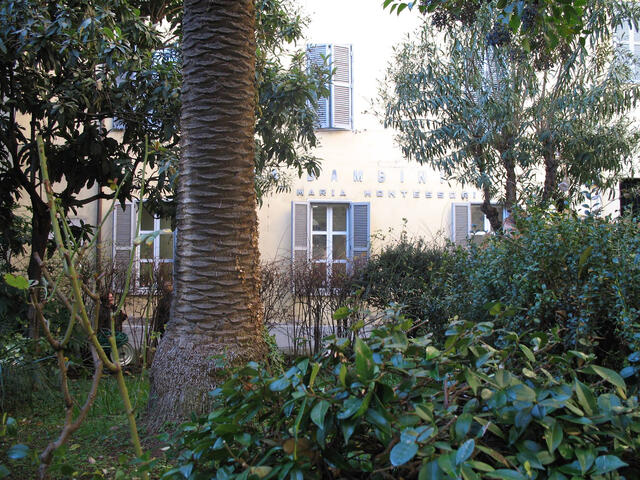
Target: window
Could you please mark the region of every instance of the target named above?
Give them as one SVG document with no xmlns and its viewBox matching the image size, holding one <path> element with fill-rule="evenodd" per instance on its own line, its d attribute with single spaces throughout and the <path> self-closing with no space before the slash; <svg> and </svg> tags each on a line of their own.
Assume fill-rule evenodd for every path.
<svg viewBox="0 0 640 480">
<path fill-rule="evenodd" d="M 138 274 L 138 287 L 151 287 L 156 279 L 158 281 L 169 280 L 172 278 L 174 244 L 174 236 L 171 227 L 171 218 L 161 218 L 153 215 L 143 208 L 140 229 L 140 237 L 148 239 L 140 244 L 138 255 L 139 265 Z"/>
<path fill-rule="evenodd" d="M 478 203 L 454 203 L 452 206 L 452 241 L 459 245 L 466 245 L 469 238 L 474 243 L 482 241 L 483 236 L 491 232 L 491 227 L 488 219 L 481 210 L 482 204 Z M 506 213 L 500 205 L 493 205 L 503 212 L 503 219 L 506 218 Z"/>
<path fill-rule="evenodd" d="M 370 224 L 369 203 L 292 202 L 292 262 L 311 262 L 314 268 L 320 271 L 322 276 L 326 278 L 326 283 L 330 284 L 332 276 L 344 275 L 351 271 L 353 264 L 358 261 L 363 261 L 368 258 L 370 245 L 369 236 Z"/>
<path fill-rule="evenodd" d="M 633 64 L 631 65 L 632 73 L 632 80 L 637 83 L 640 82 L 640 32 L 626 22 L 617 29 L 615 35 L 617 43 L 629 52 L 633 60 Z"/>
<path fill-rule="evenodd" d="M 330 89 L 330 94 L 328 98 L 319 98 L 317 111 L 318 117 L 318 127 L 322 129 L 337 129 L 352 130 L 353 96 L 352 71 L 352 50 L 350 45 L 315 44 L 307 47 L 308 60 L 310 65 L 321 66 L 328 65 L 332 70 Z"/>
<path fill-rule="evenodd" d="M 154 283 L 172 279 L 174 248 L 174 233 L 171 229 L 171 222 L 169 218 L 160 218 L 143 209 L 140 230 L 140 237 L 147 239 L 136 248 L 135 265 L 135 288 L 150 288 Z M 138 209 L 138 205 L 126 204 L 124 209 L 119 205 L 114 209 L 113 236 L 113 258 L 116 268 L 122 270 L 126 268 L 129 262 L 131 249 L 134 248 L 134 241 Z"/>
</svg>

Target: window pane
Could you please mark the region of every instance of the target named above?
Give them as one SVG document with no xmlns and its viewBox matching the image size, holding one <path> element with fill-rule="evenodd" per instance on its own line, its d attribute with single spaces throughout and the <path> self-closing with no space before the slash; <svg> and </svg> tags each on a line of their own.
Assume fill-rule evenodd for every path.
<svg viewBox="0 0 640 480">
<path fill-rule="evenodd" d="M 333 207 L 333 231 L 346 231 L 347 227 L 347 205 L 337 205 Z"/>
<path fill-rule="evenodd" d="M 312 246 L 312 258 L 317 260 L 318 259 L 326 259 L 327 255 L 327 250 L 326 245 L 327 235 L 313 235 Z"/>
<path fill-rule="evenodd" d="M 142 259 L 153 260 L 154 256 L 154 246 L 152 241 L 151 244 L 147 244 L 147 242 L 142 242 L 140 246 L 140 258 Z"/>
<path fill-rule="evenodd" d="M 346 259 L 346 235 L 333 235 L 332 256 L 333 260 L 342 260 Z"/>
<path fill-rule="evenodd" d="M 154 264 L 151 262 L 140 262 L 140 287 L 147 287 L 153 284 L 153 270 Z"/>
<path fill-rule="evenodd" d="M 140 229 L 143 230 L 147 231 L 151 231 L 155 230 L 154 225 L 154 218 L 149 211 L 145 208 L 143 208 L 142 212 L 142 216 Z"/>
<path fill-rule="evenodd" d="M 317 231 L 326 231 L 327 225 L 327 207 L 325 206 L 314 205 L 312 207 L 313 217 L 313 221 L 312 230 Z"/>
<path fill-rule="evenodd" d="M 471 231 L 484 231 L 484 215 L 482 211 L 480 205 L 471 205 Z"/>
<path fill-rule="evenodd" d="M 159 254 L 161 259 L 173 259 L 173 234 L 159 234 L 160 242 L 160 250 Z"/>
<path fill-rule="evenodd" d="M 340 282 L 340 281 L 345 279 L 346 275 L 346 263 L 333 263 L 332 266 L 332 282 Z"/>
<path fill-rule="evenodd" d="M 169 217 L 164 217 L 160 218 L 160 229 L 165 229 L 172 230 L 171 222 L 171 218 Z"/>
<path fill-rule="evenodd" d="M 157 279 L 158 285 L 163 285 L 168 282 L 171 282 L 172 278 L 173 262 L 165 262 L 159 264 L 158 268 L 158 272 Z"/>
<path fill-rule="evenodd" d="M 327 263 L 314 263 L 312 270 L 313 279 L 311 283 L 316 285 L 319 283 L 326 286 L 327 268 Z"/>
</svg>

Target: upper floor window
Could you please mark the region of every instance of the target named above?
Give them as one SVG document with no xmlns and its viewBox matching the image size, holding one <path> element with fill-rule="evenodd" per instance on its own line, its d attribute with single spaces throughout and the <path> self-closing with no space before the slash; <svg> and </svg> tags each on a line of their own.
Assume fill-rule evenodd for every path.
<svg viewBox="0 0 640 480">
<path fill-rule="evenodd" d="M 640 83 L 640 31 L 639 31 L 627 22 L 624 23 L 617 29 L 615 35 L 617 43 L 628 51 L 629 51 L 633 59 L 633 64 L 630 66 L 632 70 L 632 78 L 635 83 Z"/>
<path fill-rule="evenodd" d="M 352 49 L 350 45 L 316 44 L 307 47 L 308 60 L 311 65 L 321 66 L 328 65 L 332 70 L 329 97 L 318 99 L 317 113 L 318 117 L 318 127 L 322 129 L 339 129 L 352 130 L 353 100 L 352 61 Z"/>
</svg>

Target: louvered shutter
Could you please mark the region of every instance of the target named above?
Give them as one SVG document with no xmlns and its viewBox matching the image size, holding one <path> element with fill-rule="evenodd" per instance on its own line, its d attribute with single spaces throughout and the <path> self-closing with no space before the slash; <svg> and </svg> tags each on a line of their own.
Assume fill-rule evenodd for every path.
<svg viewBox="0 0 640 480">
<path fill-rule="evenodd" d="M 351 259 L 355 262 L 364 260 L 368 260 L 370 252 L 370 204 L 367 202 L 357 202 L 351 204 L 351 223 L 350 227 L 351 239 Z"/>
<path fill-rule="evenodd" d="M 114 263 L 117 268 L 126 268 L 129 262 L 131 250 L 133 247 L 133 235 L 134 229 L 133 227 L 135 218 L 134 214 L 135 210 L 131 204 L 125 204 L 124 210 L 118 202 L 113 211 L 113 259 Z"/>
<path fill-rule="evenodd" d="M 308 261 L 309 235 L 309 206 L 307 202 L 292 202 L 291 219 L 292 243 L 292 262 L 295 264 Z"/>
<path fill-rule="evenodd" d="M 352 57 L 351 46 L 347 45 L 334 45 L 332 48 L 332 67 L 334 70 L 332 79 L 331 112 L 331 127 L 338 129 L 352 129 Z"/>
<path fill-rule="evenodd" d="M 307 57 L 310 66 L 323 67 L 331 64 L 326 62 L 326 60 L 330 55 L 330 50 L 329 45 L 319 44 L 317 45 L 309 45 L 307 48 Z M 318 116 L 318 128 L 330 128 L 330 99 L 325 97 L 323 98 L 318 98 L 316 112 Z"/>
<path fill-rule="evenodd" d="M 466 245 L 468 239 L 470 228 L 470 203 L 454 203 L 452 206 L 452 241 L 458 245 Z"/>
</svg>

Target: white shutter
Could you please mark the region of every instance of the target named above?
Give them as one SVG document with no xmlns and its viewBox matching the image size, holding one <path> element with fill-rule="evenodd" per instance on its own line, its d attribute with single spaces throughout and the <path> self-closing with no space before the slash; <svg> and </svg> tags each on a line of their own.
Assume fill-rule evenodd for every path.
<svg viewBox="0 0 640 480">
<path fill-rule="evenodd" d="M 133 247 L 133 241 L 134 223 L 136 219 L 134 213 L 136 209 L 132 208 L 132 204 L 127 203 L 123 209 L 119 202 L 113 210 L 113 260 L 116 267 L 127 267 L 129 262 L 131 250 Z"/>
<path fill-rule="evenodd" d="M 452 242 L 458 245 L 466 245 L 471 227 L 470 224 L 470 203 L 452 203 Z"/>
<path fill-rule="evenodd" d="M 309 247 L 309 204 L 306 202 L 297 202 L 293 201 L 291 209 L 291 230 L 292 234 L 291 249 L 292 261 L 294 264 L 307 261 L 309 257 L 308 253 Z"/>
<path fill-rule="evenodd" d="M 345 129 L 350 130 L 352 127 L 352 53 L 351 46 L 347 45 L 332 45 L 332 63 L 333 73 L 331 89 L 331 127 L 338 129 Z"/>
<path fill-rule="evenodd" d="M 357 202 L 351 204 L 350 214 L 351 254 L 350 256 L 353 261 L 364 258 L 366 261 L 369 257 L 370 251 L 370 204 L 367 202 Z"/>
<path fill-rule="evenodd" d="M 309 45 L 307 48 L 307 57 L 310 66 L 324 67 L 330 65 L 330 50 L 329 45 L 321 44 L 316 45 Z M 318 98 L 316 112 L 318 116 L 318 128 L 330 128 L 330 99 L 326 97 L 323 98 Z"/>
</svg>

